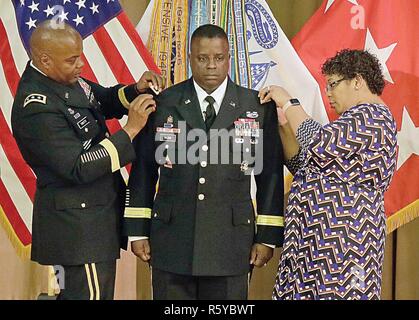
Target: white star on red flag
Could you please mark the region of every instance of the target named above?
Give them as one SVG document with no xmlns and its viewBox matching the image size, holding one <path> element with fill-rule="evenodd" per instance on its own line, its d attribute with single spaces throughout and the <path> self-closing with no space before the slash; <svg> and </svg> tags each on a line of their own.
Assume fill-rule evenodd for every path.
<svg viewBox="0 0 419 320">
<path fill-rule="evenodd" d="M 383 70 L 384 79 L 391 83 L 394 83 L 387 66 L 386 64 L 392 53 L 397 44 L 398 43 L 391 43 L 393 44 L 386 46 L 388 47 L 379 48 L 373 38 L 369 29 L 367 29 L 367 33 L 365 43 L 365 50 L 366 50 L 375 55 L 376 55 L 380 62 Z"/>
<path fill-rule="evenodd" d="M 323 4 L 292 41 L 299 55 L 320 85 L 325 86 L 325 79 L 321 72 L 321 65 L 329 58 L 335 56 L 337 52 L 346 49 L 366 50 L 375 55 L 381 64 L 383 76 L 386 82 L 381 98 L 391 111 L 396 123 L 398 134 L 398 160 L 397 167 L 390 185 L 385 194 L 385 211 L 387 216 L 398 222 L 389 224 L 388 233 L 419 214 L 419 156 L 419 68 L 419 57 L 417 53 L 419 34 L 419 8 L 413 0 L 359 0 L 355 1 L 343 0 L 327 0 Z M 330 120 L 333 121 L 339 117 L 332 108 L 326 108 Z M 359 5 L 363 10 L 352 10 L 353 5 Z M 323 94 L 323 99 L 327 107 L 327 96 Z M 354 28 L 354 20 L 359 21 Z"/>
<path fill-rule="evenodd" d="M 324 13 L 326 13 L 335 1 L 336 0 L 328 0 Z M 346 0 L 355 5 L 359 5 L 357 1 L 358 0 Z"/>
<path fill-rule="evenodd" d="M 404 107 L 403 112 L 401 127 L 400 131 L 398 133 L 397 137 L 399 148 L 398 158 L 397 163 L 397 170 L 414 154 L 419 155 L 419 127 L 416 127 L 406 107 Z M 412 137 L 417 137 L 413 140 Z"/>
</svg>

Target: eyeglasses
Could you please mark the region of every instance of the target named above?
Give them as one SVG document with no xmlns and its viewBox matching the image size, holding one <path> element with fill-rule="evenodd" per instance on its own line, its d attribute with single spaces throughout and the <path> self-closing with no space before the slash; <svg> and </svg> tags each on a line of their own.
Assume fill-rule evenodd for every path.
<svg viewBox="0 0 419 320">
<path fill-rule="evenodd" d="M 345 80 L 345 78 L 344 78 L 337 80 L 330 83 L 327 83 L 326 88 L 326 92 L 329 92 L 333 90 L 341 81 Z"/>
</svg>

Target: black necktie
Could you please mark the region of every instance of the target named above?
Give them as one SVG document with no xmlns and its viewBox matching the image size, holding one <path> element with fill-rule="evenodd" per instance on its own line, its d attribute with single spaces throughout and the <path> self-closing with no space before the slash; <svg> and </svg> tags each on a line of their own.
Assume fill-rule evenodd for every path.
<svg viewBox="0 0 419 320">
<path fill-rule="evenodd" d="M 214 106 L 215 99 L 211 96 L 207 96 L 205 99 L 208 103 L 205 114 L 205 123 L 207 131 L 210 129 L 216 117 Z"/>
</svg>

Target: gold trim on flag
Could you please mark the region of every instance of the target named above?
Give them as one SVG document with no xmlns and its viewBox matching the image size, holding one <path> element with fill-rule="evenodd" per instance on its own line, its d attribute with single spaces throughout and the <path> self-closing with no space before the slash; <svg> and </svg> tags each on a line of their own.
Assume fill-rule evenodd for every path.
<svg viewBox="0 0 419 320">
<path fill-rule="evenodd" d="M 413 202 L 402 209 L 393 214 L 389 217 L 387 218 L 386 222 L 387 234 L 389 234 L 398 228 L 411 221 L 419 217 L 419 199 L 418 199 Z"/>
<path fill-rule="evenodd" d="M 16 250 L 17 254 L 20 258 L 27 259 L 29 259 L 31 254 L 31 244 L 25 246 L 17 235 L 15 230 L 11 224 L 5 212 L 1 206 L 0 204 L 0 226 L 2 226 L 6 233 L 6 234 L 15 250 Z"/>
</svg>

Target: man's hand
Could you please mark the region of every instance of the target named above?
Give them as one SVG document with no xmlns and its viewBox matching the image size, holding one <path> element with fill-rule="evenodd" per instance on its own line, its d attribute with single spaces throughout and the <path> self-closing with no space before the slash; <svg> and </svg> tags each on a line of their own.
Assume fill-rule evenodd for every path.
<svg viewBox="0 0 419 320">
<path fill-rule="evenodd" d="M 149 94 L 143 94 L 138 96 L 131 102 L 129 106 L 128 119 L 126 124 L 123 128 L 129 136 L 132 141 L 137 134 L 142 130 L 146 123 L 150 114 L 156 110 L 156 103 L 153 99 L 153 96 Z"/>
<path fill-rule="evenodd" d="M 145 71 L 139 80 L 136 85 L 138 92 L 143 93 L 147 91 L 150 87 L 151 84 L 154 88 L 154 89 L 160 92 L 164 89 L 165 82 L 163 78 L 159 75 L 151 71 Z"/>
<path fill-rule="evenodd" d="M 144 240 L 139 240 L 131 242 L 131 249 L 134 254 L 142 260 L 142 261 L 147 262 L 151 259 L 151 253 L 150 249 L 149 240 L 147 239 L 142 239 Z"/>
<path fill-rule="evenodd" d="M 271 259 L 273 255 L 274 249 L 264 245 L 263 244 L 255 243 L 252 247 L 250 264 L 252 264 L 256 266 L 257 267 L 261 267 L 265 265 Z"/>
</svg>

